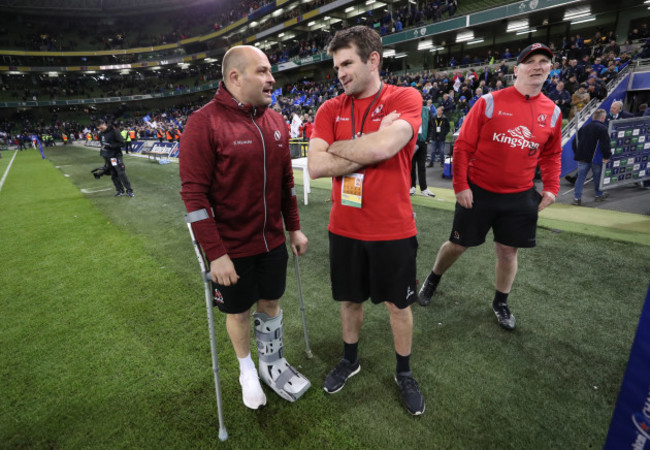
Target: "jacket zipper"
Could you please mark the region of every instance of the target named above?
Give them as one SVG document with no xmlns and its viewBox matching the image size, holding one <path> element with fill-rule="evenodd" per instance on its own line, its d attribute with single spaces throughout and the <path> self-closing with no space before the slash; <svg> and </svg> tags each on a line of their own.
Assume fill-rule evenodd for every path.
<svg viewBox="0 0 650 450">
<path fill-rule="evenodd" d="M 268 245 L 265 234 L 266 227 L 267 221 L 267 208 L 266 189 L 267 181 L 266 158 L 266 150 L 264 137 L 262 131 L 259 127 L 255 121 L 255 117 L 256 108 L 251 113 L 251 118 L 252 122 L 255 126 L 260 134 L 261 139 L 263 148 L 263 164 L 264 172 L 263 191 L 264 213 L 264 220 L 262 234 L 267 253 L 270 251 Z"/>
</svg>

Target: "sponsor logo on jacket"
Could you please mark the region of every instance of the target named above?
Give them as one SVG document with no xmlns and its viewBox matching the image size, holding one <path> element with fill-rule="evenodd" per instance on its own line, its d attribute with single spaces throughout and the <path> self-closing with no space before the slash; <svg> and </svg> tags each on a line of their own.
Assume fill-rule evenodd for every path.
<svg viewBox="0 0 650 450">
<path fill-rule="evenodd" d="M 508 145 L 512 148 L 520 148 L 523 150 L 528 150 L 530 156 L 534 155 L 539 148 L 539 144 L 532 141 L 532 134 L 528 128 L 524 126 L 519 126 L 514 129 L 509 130 L 505 133 L 499 133 L 497 132 L 493 133 L 493 141 Z"/>
</svg>

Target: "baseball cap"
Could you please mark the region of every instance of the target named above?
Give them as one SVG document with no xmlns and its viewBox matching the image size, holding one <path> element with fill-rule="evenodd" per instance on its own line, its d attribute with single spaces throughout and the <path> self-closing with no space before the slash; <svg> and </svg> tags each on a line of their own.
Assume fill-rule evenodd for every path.
<svg viewBox="0 0 650 450">
<path fill-rule="evenodd" d="M 535 53 L 543 53 L 547 55 L 551 60 L 554 56 L 554 55 L 550 48 L 544 44 L 540 43 L 533 43 L 522 50 L 517 59 L 517 65 L 521 63 L 531 55 Z"/>
</svg>

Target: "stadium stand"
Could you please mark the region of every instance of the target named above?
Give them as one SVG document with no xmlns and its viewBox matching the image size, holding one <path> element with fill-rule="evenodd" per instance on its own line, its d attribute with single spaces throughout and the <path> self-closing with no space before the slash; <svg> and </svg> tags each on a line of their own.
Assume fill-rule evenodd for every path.
<svg viewBox="0 0 650 450">
<path fill-rule="evenodd" d="M 480 1 L 374 2 L 287 1 L 279 9 L 274 1 L 246 1 L 225 5 L 197 0 L 180 12 L 170 1 L 162 1 L 154 14 L 148 8 L 148 0 L 132 1 L 128 10 L 65 11 L 52 21 L 52 2 L 42 0 L 19 6 L 10 3 L 0 31 L 0 57 L 6 66 L 0 66 L 0 115 L 3 131 L 12 135 L 41 131 L 62 139 L 62 135 L 79 136 L 93 130 L 92 120 L 104 115 L 136 131 L 143 139 L 155 139 L 154 123 L 157 127 L 181 127 L 190 111 L 210 98 L 221 76 L 219 58 L 232 44 L 254 44 L 266 51 L 273 65 L 278 89 L 274 106 L 287 120 L 295 114 L 313 116 L 321 102 L 341 93 L 325 51 L 332 33 L 345 26 L 365 23 L 381 32 L 386 50 L 383 77 L 386 83 L 414 86 L 435 106 L 449 93 L 450 119 L 457 125 L 473 103 L 478 87 L 483 94 L 512 83 L 512 66 L 519 49 L 536 39 L 546 41 L 556 50 L 556 71 L 544 91 L 552 97 L 557 82 L 562 80 L 572 96 L 583 86 L 583 102 L 575 102 L 563 134 L 567 143 L 592 110 L 621 82 L 623 71 L 646 67 L 641 61 L 648 55 L 648 28 L 642 16 L 634 13 L 641 8 L 632 0 L 613 7 L 604 1 L 589 4 L 586 18 L 593 21 L 566 25 L 566 18 L 585 11 L 561 2 L 539 11 L 526 2 Z M 626 107 L 636 113 L 646 97 L 637 95 Z M 460 43 L 462 33 L 471 33 L 470 39 Z M 467 30 L 466 23 L 478 22 Z"/>
</svg>

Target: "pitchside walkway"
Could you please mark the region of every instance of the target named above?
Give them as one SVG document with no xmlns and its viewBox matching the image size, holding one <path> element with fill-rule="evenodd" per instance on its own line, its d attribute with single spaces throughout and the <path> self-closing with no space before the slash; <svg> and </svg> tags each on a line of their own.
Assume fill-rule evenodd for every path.
<svg viewBox="0 0 650 450">
<path fill-rule="evenodd" d="M 611 196 L 603 203 L 593 203 L 593 186 L 589 184 L 585 186 L 583 197 L 583 206 L 572 206 L 573 188 L 568 182 L 562 180 L 560 194 L 556 203 L 541 213 L 539 222 L 540 226 L 559 231 L 565 231 L 642 244 L 650 246 L 650 191 L 632 186 L 625 186 L 609 190 Z M 429 189 L 436 194 L 436 198 L 422 197 L 419 193 L 411 197 L 413 204 L 453 211 L 455 206 L 455 199 L 451 180 L 442 178 L 442 168 L 437 166 L 433 168 L 427 168 L 427 182 Z M 311 188 L 331 189 L 330 179 L 311 180 Z M 294 170 L 294 179 L 298 185 L 302 185 L 302 172 Z"/>
</svg>

